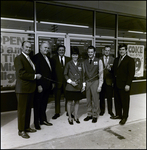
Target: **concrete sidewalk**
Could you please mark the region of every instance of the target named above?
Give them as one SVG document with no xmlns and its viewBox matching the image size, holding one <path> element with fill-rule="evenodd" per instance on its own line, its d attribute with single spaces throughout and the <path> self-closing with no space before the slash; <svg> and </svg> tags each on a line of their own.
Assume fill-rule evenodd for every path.
<svg viewBox="0 0 147 150">
<path fill-rule="evenodd" d="M 66 114 L 64 110 L 64 102 L 61 103 L 62 107 L 61 108 L 61 115 L 58 119 L 54 120 L 51 119 L 54 114 L 54 103 L 52 102 L 48 104 L 47 112 L 48 120 L 49 122 L 53 123 L 53 126 L 46 126 L 42 125 L 41 130 L 34 133 L 29 133 L 30 137 L 29 139 L 24 139 L 18 135 L 17 124 L 17 112 L 15 111 L 5 113 L 1 113 L 1 149 L 24 149 L 22 148 L 30 149 L 57 149 L 66 148 L 70 149 L 91 148 L 97 149 L 108 148 L 121 148 L 126 149 L 131 148 L 136 149 L 146 148 L 146 94 L 140 94 L 136 95 L 131 95 L 130 106 L 130 110 L 129 117 L 127 123 L 123 126 L 119 126 L 119 120 L 111 120 L 106 110 L 105 115 L 99 116 L 97 124 L 91 123 L 91 121 L 85 122 L 82 120 L 87 116 L 86 111 L 86 99 L 80 101 L 79 114 L 79 119 L 81 123 L 76 125 L 75 121 L 73 126 L 69 125 Z M 33 127 L 33 114 L 31 120 L 31 127 Z"/>
</svg>

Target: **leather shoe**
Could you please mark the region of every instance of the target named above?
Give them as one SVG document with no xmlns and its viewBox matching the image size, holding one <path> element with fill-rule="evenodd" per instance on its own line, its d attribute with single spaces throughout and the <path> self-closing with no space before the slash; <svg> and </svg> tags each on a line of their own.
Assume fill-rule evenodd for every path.
<svg viewBox="0 0 147 150">
<path fill-rule="evenodd" d="M 93 116 L 86 116 L 88 117 L 84 118 L 84 121 L 88 121 L 93 118 L 91 117 Z"/>
<path fill-rule="evenodd" d="M 35 129 L 40 130 L 41 130 L 41 129 L 40 125 L 35 125 Z"/>
<path fill-rule="evenodd" d="M 74 117 L 74 121 L 79 124 L 80 123 L 79 119 L 75 119 Z"/>
<path fill-rule="evenodd" d="M 114 117 L 114 114 L 112 113 L 111 112 L 110 117 Z"/>
<path fill-rule="evenodd" d="M 73 120 L 70 121 L 68 117 L 68 121 L 70 125 L 73 125 Z"/>
<path fill-rule="evenodd" d="M 55 114 L 52 118 L 52 119 L 56 119 L 61 116 L 60 115 L 60 114 Z"/>
<path fill-rule="evenodd" d="M 22 138 L 26 138 L 27 139 L 31 137 L 24 131 L 18 131 L 18 135 L 22 137 Z"/>
<path fill-rule="evenodd" d="M 119 123 L 120 125 L 124 125 L 126 123 L 127 119 L 125 118 L 123 118 Z"/>
<path fill-rule="evenodd" d="M 31 132 L 32 133 L 37 131 L 34 129 L 29 128 L 25 130 L 27 131 L 25 132 Z"/>
<path fill-rule="evenodd" d="M 122 117 L 120 116 L 112 116 L 109 118 L 114 119 L 122 119 Z"/>
<path fill-rule="evenodd" d="M 97 122 L 97 118 L 93 117 L 92 122 L 92 123 L 96 123 Z"/>
<path fill-rule="evenodd" d="M 39 123 L 42 125 L 52 126 L 53 124 L 46 121 L 41 122 L 43 123 Z"/>
<path fill-rule="evenodd" d="M 74 118 L 74 116 L 71 112 L 71 117 Z M 69 116 L 67 111 L 66 116 Z"/>
<path fill-rule="evenodd" d="M 104 112 L 100 112 L 100 114 L 98 115 L 103 116 Z"/>
</svg>

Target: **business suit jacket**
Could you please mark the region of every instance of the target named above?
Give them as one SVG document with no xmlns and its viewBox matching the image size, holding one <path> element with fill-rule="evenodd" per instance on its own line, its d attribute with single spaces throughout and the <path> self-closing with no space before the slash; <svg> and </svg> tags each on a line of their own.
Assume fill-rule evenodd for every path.
<svg viewBox="0 0 147 150">
<path fill-rule="evenodd" d="M 35 71 L 27 59 L 23 54 L 21 54 L 15 58 L 14 63 L 15 68 L 16 72 L 16 83 L 15 90 L 17 98 L 18 104 L 17 111 L 18 109 L 18 130 L 20 131 L 24 131 L 28 128 L 30 127 L 30 120 L 31 110 L 34 94 L 36 87 L 36 80 L 34 79 L 35 75 Z"/>
<path fill-rule="evenodd" d="M 62 66 L 59 59 L 59 58 L 58 54 L 57 56 L 52 57 L 53 69 L 53 78 L 56 82 L 55 83 L 57 88 L 61 88 L 62 84 L 64 84 L 65 86 L 66 82 L 64 75 L 64 69 L 68 61 L 69 63 L 70 59 L 70 58 L 65 56 L 65 65 L 63 68 Z"/>
<path fill-rule="evenodd" d="M 104 62 L 105 62 L 104 57 L 101 57 L 101 59 L 103 63 L 104 68 L 105 68 L 103 72 L 104 77 L 103 78 L 106 84 L 108 85 L 112 85 L 113 81 L 113 77 L 112 72 L 107 69 Z M 109 56 L 109 59 L 107 64 L 110 65 L 110 64 L 113 65 L 114 59 L 112 56 Z"/>
<path fill-rule="evenodd" d="M 33 93 L 35 91 L 36 85 L 36 80 L 34 78 L 35 74 L 35 70 L 34 70 L 29 62 L 26 57 L 22 54 L 21 54 L 15 58 L 14 63 L 15 68 L 16 72 L 16 80 L 17 78 L 16 82 L 15 91 L 17 93 Z"/>
<path fill-rule="evenodd" d="M 37 81 L 37 86 L 41 85 L 43 88 L 43 89 L 47 89 L 51 88 L 52 84 L 52 71 L 51 72 L 52 67 L 52 63 L 50 58 L 48 57 L 47 57 L 49 60 L 51 66 L 51 70 L 45 59 L 43 55 L 39 52 L 38 54 L 34 55 L 33 59 L 32 59 L 34 63 L 36 68 L 36 72 L 37 74 L 41 74 L 43 76 L 38 80 Z M 51 79 L 51 80 L 47 80 L 50 79 Z"/>
<path fill-rule="evenodd" d="M 66 89 L 68 91 L 80 91 L 82 89 L 83 77 L 83 69 L 82 64 L 81 62 L 77 62 L 77 64 L 76 66 L 72 60 L 68 62 L 65 67 L 64 73 L 66 81 L 69 79 L 73 80 L 71 81 L 75 81 L 79 84 L 76 86 L 75 87 L 68 83 L 67 82 Z"/>
<path fill-rule="evenodd" d="M 113 75 L 115 80 L 114 81 L 114 85 L 118 87 L 119 89 L 123 89 L 125 88 L 125 84 L 126 85 L 132 86 L 131 85 L 135 72 L 135 64 L 134 59 L 130 57 L 127 55 L 126 55 L 121 62 L 119 66 L 118 67 L 119 57 L 115 58 L 114 63 L 112 69 Z"/>
</svg>

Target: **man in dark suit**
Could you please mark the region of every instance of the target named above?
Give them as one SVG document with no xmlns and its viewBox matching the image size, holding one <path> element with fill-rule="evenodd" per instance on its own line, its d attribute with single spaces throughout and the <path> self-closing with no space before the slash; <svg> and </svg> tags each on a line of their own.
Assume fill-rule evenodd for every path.
<svg viewBox="0 0 147 150">
<path fill-rule="evenodd" d="M 128 56 L 127 53 L 127 45 L 123 44 L 121 46 L 120 44 L 118 48 L 119 56 L 120 57 L 115 58 L 114 63 L 112 69 L 113 74 L 114 78 L 114 98 L 115 106 L 116 116 L 110 117 L 112 119 L 120 119 L 122 120 L 118 123 L 121 125 L 123 125 L 126 123 L 128 116 L 129 111 L 130 95 L 131 84 L 135 73 L 135 64 L 134 59 Z"/>
<path fill-rule="evenodd" d="M 58 119 L 56 118 L 60 117 L 60 102 L 62 92 L 64 95 L 64 99 L 65 97 L 65 91 L 66 81 L 64 75 L 64 70 L 65 66 L 70 59 L 70 58 L 64 55 L 65 53 L 65 46 L 63 45 L 59 45 L 57 48 L 57 55 L 52 57 L 53 67 L 54 65 L 53 70 L 53 75 L 55 82 L 55 115 L 51 118 L 54 119 Z M 67 109 L 67 103 L 65 99 L 65 112 Z"/>
<path fill-rule="evenodd" d="M 33 61 L 36 67 L 36 72 L 42 75 L 42 76 L 37 82 L 37 86 L 34 99 L 34 124 L 35 128 L 39 130 L 41 129 L 40 125 L 44 125 L 51 126 L 52 124 L 47 121 L 47 118 L 46 111 L 49 95 L 52 88 L 52 67 L 50 59 L 47 55 L 49 53 L 50 47 L 49 43 L 45 42 L 42 42 L 40 46 L 40 52 L 38 53 L 33 57 Z"/>
<path fill-rule="evenodd" d="M 26 133 L 29 132 L 36 132 L 36 130 L 30 128 L 30 123 L 31 109 L 34 96 L 34 94 L 36 86 L 36 80 L 34 79 L 40 79 L 42 75 L 34 73 L 36 72 L 35 66 L 31 60 L 29 56 L 29 55 L 31 51 L 31 43 L 27 41 L 24 41 L 22 44 L 22 53 L 15 58 L 14 60 L 14 64 L 16 72 L 16 83 L 15 90 L 17 98 L 18 104 L 17 108 L 18 110 L 18 135 L 23 137 L 24 138 L 30 138 L 30 136 Z"/>
<path fill-rule="evenodd" d="M 107 102 L 108 114 L 109 112 L 110 116 L 114 116 L 112 109 L 112 103 L 113 89 L 112 85 L 113 87 L 113 78 L 111 70 L 112 64 L 113 66 L 114 59 L 111 55 L 110 57 L 110 50 L 111 50 L 110 46 L 105 46 L 105 48 L 103 52 L 104 54 L 102 58 L 101 57 L 103 64 L 104 68 L 103 75 L 104 75 L 103 79 L 104 79 L 101 92 L 100 93 L 100 111 L 101 109 L 100 115 L 102 116 L 105 112 L 105 97 L 107 98 Z"/>
</svg>

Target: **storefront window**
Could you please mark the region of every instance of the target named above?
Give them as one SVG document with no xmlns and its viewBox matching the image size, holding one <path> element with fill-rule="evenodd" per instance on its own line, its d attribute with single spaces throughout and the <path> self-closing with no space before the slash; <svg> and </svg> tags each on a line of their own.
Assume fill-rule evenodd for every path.
<svg viewBox="0 0 147 150">
<path fill-rule="evenodd" d="M 137 18 L 133 17 L 121 16 L 121 14 L 118 18 L 118 37 L 121 38 L 130 38 L 139 39 L 137 40 L 142 39 L 146 39 L 146 19 Z"/>
<path fill-rule="evenodd" d="M 136 41 L 125 41 L 127 40 L 123 41 L 119 40 L 118 43 L 118 44 L 125 43 L 128 47 L 128 55 L 132 57 L 133 59 L 134 57 L 135 65 L 135 73 L 134 80 L 145 79 L 146 79 L 146 58 L 147 60 L 146 53 L 146 42 Z"/>
<path fill-rule="evenodd" d="M 96 35 L 100 37 L 107 37 L 114 38 L 115 36 L 115 15 L 110 14 L 106 13 L 104 13 L 96 12 Z"/>
<path fill-rule="evenodd" d="M 88 11 L 86 10 L 73 8 L 60 6 L 51 5 L 49 4 L 37 3 L 36 6 L 37 25 L 37 30 L 40 31 L 54 32 L 67 33 L 84 34 L 88 35 L 92 35 L 93 29 L 93 11 Z"/>
<path fill-rule="evenodd" d="M 22 32 L 27 31 L 34 31 L 34 15 L 33 2 L 27 1 L 1 1 L 1 31 L 8 31 L 13 32 L 18 31 Z"/>
<path fill-rule="evenodd" d="M 95 42 L 96 51 L 96 55 L 97 57 L 101 57 L 103 53 L 103 51 L 105 47 L 106 46 L 110 46 L 111 50 L 110 53 L 114 58 L 115 56 L 115 40 L 111 40 L 101 39 L 96 38 L 96 44 Z"/>
<path fill-rule="evenodd" d="M 14 62 L 15 57 L 21 53 L 21 46 L 22 42 L 26 40 L 30 42 L 32 47 L 32 51 L 30 55 L 30 56 L 34 55 L 34 35 L 30 34 L 26 34 L 12 33 L 3 33 L 2 31 L 1 36 L 1 70 L 1 90 L 14 90 L 15 86 L 16 79 L 15 75 L 15 71 Z"/>
</svg>

